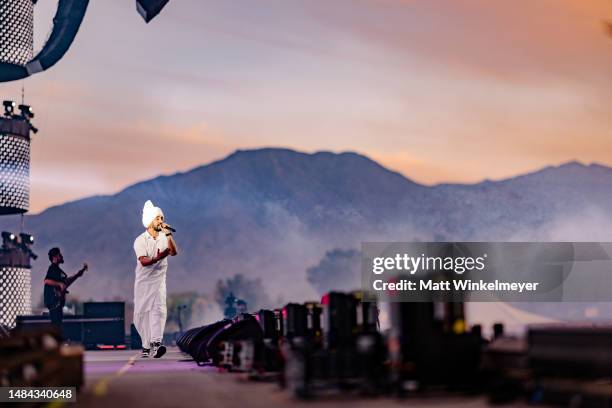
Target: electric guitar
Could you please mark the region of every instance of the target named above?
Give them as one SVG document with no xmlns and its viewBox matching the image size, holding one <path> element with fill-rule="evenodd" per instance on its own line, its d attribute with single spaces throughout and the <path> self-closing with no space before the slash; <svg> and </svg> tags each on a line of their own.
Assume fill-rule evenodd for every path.
<svg viewBox="0 0 612 408">
<path fill-rule="evenodd" d="M 66 296 L 69 293 L 67 289 L 71 285 L 79 278 L 81 277 L 88 268 L 87 264 L 84 264 L 82 269 L 78 271 L 75 275 L 70 277 L 66 276 L 61 283 L 64 283 L 64 290 L 56 286 L 52 286 L 53 292 L 53 299 L 47 302 L 49 309 L 53 309 L 58 307 L 62 307 L 62 309 L 65 304 Z"/>
</svg>

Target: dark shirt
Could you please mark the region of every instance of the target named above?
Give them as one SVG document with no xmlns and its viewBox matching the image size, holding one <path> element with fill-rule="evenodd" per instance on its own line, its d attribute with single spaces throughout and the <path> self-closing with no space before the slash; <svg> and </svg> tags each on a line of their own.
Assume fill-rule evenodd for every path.
<svg viewBox="0 0 612 408">
<path fill-rule="evenodd" d="M 57 296 L 57 289 L 50 285 L 44 284 L 44 300 L 45 306 L 51 309 L 63 306 L 63 299 Z M 66 283 L 67 275 L 57 264 L 51 264 L 48 269 L 45 279 Z"/>
<path fill-rule="evenodd" d="M 67 274 L 58 266 L 60 265 L 54 264 L 53 263 L 49 266 L 45 279 L 55 280 L 53 281 L 61 282 L 65 283 L 66 277 L 67 279 Z"/>
</svg>

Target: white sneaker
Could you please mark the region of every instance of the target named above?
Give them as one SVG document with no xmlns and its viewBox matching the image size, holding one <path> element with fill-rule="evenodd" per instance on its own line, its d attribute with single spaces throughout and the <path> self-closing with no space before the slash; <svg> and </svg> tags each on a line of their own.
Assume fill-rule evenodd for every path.
<svg viewBox="0 0 612 408">
<path fill-rule="evenodd" d="M 150 355 L 150 349 L 143 348 L 141 354 L 141 358 L 148 358 Z"/>
<path fill-rule="evenodd" d="M 166 347 L 159 342 L 154 342 L 150 345 L 152 345 L 152 353 L 154 358 L 159 358 L 163 356 L 166 352 Z"/>
</svg>

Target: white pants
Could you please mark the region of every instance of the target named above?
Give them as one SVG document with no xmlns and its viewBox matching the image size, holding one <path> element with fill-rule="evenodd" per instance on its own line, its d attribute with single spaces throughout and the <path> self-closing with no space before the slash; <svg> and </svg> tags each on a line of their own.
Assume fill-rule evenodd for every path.
<svg viewBox="0 0 612 408">
<path fill-rule="evenodd" d="M 156 296 L 152 309 L 139 313 L 134 313 L 134 324 L 141 338 L 143 348 L 150 348 L 150 344 L 153 342 L 161 342 L 163 338 L 163 334 L 167 316 L 167 311 L 165 299 L 165 296 Z"/>
</svg>

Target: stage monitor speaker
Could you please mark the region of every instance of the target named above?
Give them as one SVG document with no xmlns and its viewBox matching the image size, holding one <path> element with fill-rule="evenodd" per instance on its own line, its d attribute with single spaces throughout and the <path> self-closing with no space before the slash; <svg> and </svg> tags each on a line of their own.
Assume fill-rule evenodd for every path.
<svg viewBox="0 0 612 408">
<path fill-rule="evenodd" d="M 63 337 L 66 341 L 82 343 L 83 342 L 82 321 L 81 316 L 68 316 L 64 318 L 62 324 L 62 331 Z"/>
<path fill-rule="evenodd" d="M 96 349 L 98 345 L 112 346 L 125 345 L 125 336 L 124 321 L 123 317 L 87 317 L 75 315 L 76 316 L 64 316 L 62 327 L 62 338 L 67 341 L 82 343 L 88 349 Z M 49 316 L 18 316 L 17 321 L 17 327 L 23 330 L 34 329 L 51 324 Z"/>
<path fill-rule="evenodd" d="M 64 316 L 62 326 L 61 334 L 64 341 L 81 343 L 83 342 L 82 323 L 83 321 L 82 316 L 74 315 L 67 315 L 69 316 Z M 36 330 L 42 327 L 50 326 L 51 322 L 48 315 L 25 315 L 17 317 L 17 330 L 29 330 L 33 329 Z"/>
<path fill-rule="evenodd" d="M 166 5 L 169 0 L 137 0 L 136 3 L 137 10 L 142 17 L 145 21 L 147 23 L 157 16 Z"/>
<path fill-rule="evenodd" d="M 123 319 L 113 318 L 86 318 L 83 324 L 83 344 L 88 349 L 94 349 L 99 345 L 111 345 L 116 346 L 125 344 L 124 322 Z"/>
<path fill-rule="evenodd" d="M 125 319 L 125 302 L 85 302 L 83 306 L 84 308 L 84 317 L 89 318 L 118 318 Z"/>
</svg>

